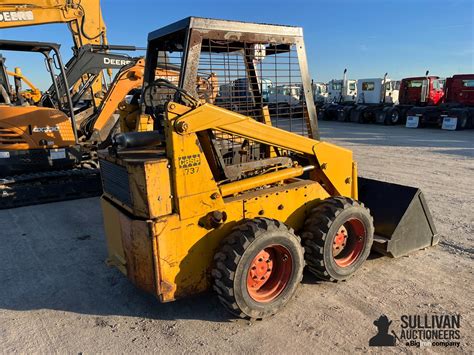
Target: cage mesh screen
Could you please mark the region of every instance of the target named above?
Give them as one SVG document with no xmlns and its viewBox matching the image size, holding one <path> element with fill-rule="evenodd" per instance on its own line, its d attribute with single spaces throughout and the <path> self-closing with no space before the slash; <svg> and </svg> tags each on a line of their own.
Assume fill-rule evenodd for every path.
<svg viewBox="0 0 474 355">
<path fill-rule="evenodd" d="M 275 126 L 302 135 L 308 136 L 307 121 L 305 117 L 307 113 L 299 64 L 295 45 L 257 44 L 243 42 L 223 41 L 214 41 L 210 40 L 203 42 L 199 64 L 199 73 L 204 76 L 212 73 L 214 77 L 214 84 L 218 86 L 217 95 L 213 101 L 208 101 L 227 109 L 252 117 L 257 120 L 265 122 L 265 115 L 261 109 L 267 106 L 271 122 Z"/>
<path fill-rule="evenodd" d="M 272 43 L 254 43 L 232 40 L 216 40 L 202 39 L 199 62 L 188 65 L 198 64 L 195 89 L 193 93 L 198 95 L 201 102 L 207 102 L 253 118 L 258 121 L 275 126 L 294 133 L 307 136 L 309 123 L 298 57 L 295 45 Z M 266 171 L 289 165 L 288 152 L 237 136 L 210 129 L 207 133 L 216 153 L 219 163 L 223 168 L 225 176 L 216 177 L 217 181 L 233 180 L 258 171 Z M 165 61 L 158 59 L 158 68 L 161 72 L 157 76 L 168 80 L 174 84 L 178 84 L 180 71 L 182 71 L 184 46 L 180 50 L 173 43 L 172 48 L 166 51 Z M 154 89 L 151 96 L 155 107 L 172 99 L 175 91 L 159 87 Z M 165 46 L 173 41 L 164 41 Z M 189 82 L 190 77 L 183 80 Z"/>
<path fill-rule="evenodd" d="M 214 86 L 217 86 L 217 95 L 207 102 L 253 118 L 257 120 L 304 136 L 308 136 L 307 113 L 299 64 L 295 46 L 272 44 L 257 44 L 242 42 L 208 40 L 202 43 L 198 71 L 200 76 L 208 77 L 212 74 Z M 277 156 L 286 156 L 287 152 L 279 150 L 236 136 L 214 131 L 212 135 L 214 145 L 221 155 L 223 164 L 228 167 L 243 164 Z M 200 100 L 205 98 L 200 95 Z"/>
</svg>

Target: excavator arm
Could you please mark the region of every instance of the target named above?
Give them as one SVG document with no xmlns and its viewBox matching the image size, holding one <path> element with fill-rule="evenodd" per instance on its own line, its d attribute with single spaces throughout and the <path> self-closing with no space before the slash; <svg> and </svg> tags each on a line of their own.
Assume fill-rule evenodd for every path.
<svg viewBox="0 0 474 355">
<path fill-rule="evenodd" d="M 102 15 L 100 0 L 8 0 L 0 5 L 0 29 L 58 23 L 63 23 L 67 24 L 71 33 L 74 43 L 75 51 L 88 44 L 95 45 L 107 45 L 106 27 Z M 92 86 L 95 104 L 100 105 L 103 88 L 103 74 L 101 73 L 95 80 Z M 112 70 L 107 71 L 110 80 L 112 76 Z"/>
<path fill-rule="evenodd" d="M 124 100 L 125 96 L 133 90 L 138 89 L 142 87 L 145 67 L 145 58 L 140 58 L 133 64 L 123 67 L 114 79 L 99 111 L 100 112 L 94 119 L 91 127 L 84 130 L 88 132 L 92 132 L 91 140 L 99 142 L 103 142 L 107 141 L 111 134 L 115 125 L 116 121 L 113 116 L 119 105 Z M 218 84 L 218 79 L 213 73 L 207 78 L 198 76 L 196 80 L 196 89 L 205 96 L 208 101 L 213 102 L 217 94 Z M 167 67 L 162 67 L 158 66 L 155 70 L 155 78 L 169 78 L 173 76 L 177 79 L 179 76 L 179 71 L 173 70 Z M 138 131 L 142 130 L 140 124 L 135 123 L 134 131 Z M 139 108 L 134 112 L 135 116 L 139 116 Z M 146 118 L 149 122 L 148 115 L 140 115 Z M 127 118 L 121 117 L 122 121 Z M 122 125 L 127 125 L 123 121 Z"/>
<path fill-rule="evenodd" d="M 113 118 L 113 113 L 116 111 L 119 104 L 130 91 L 140 88 L 143 84 L 144 62 L 144 58 L 138 60 L 135 64 L 124 67 L 117 75 L 112 83 L 107 95 L 103 101 L 99 115 L 94 120 L 92 126 L 92 140 L 100 142 L 105 142 L 111 133 L 116 122 Z"/>
<path fill-rule="evenodd" d="M 66 23 L 69 25 L 75 47 L 79 48 L 86 44 L 107 44 L 106 27 L 103 18 L 99 0 L 89 0 L 85 1 L 77 0 L 7 0 L 7 2 L 0 4 L 0 28 L 6 28 L 30 26 L 57 23 Z"/>
</svg>

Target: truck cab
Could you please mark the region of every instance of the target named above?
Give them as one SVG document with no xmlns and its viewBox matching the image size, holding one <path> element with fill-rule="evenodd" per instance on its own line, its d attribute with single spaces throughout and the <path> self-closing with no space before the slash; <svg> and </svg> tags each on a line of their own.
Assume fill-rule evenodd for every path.
<svg viewBox="0 0 474 355">
<path fill-rule="evenodd" d="M 399 103 L 405 105 L 416 105 L 420 106 L 429 105 L 437 105 L 443 101 L 444 95 L 444 80 L 436 76 L 426 76 L 422 77 L 414 77 L 402 79 L 400 86 Z"/>
<path fill-rule="evenodd" d="M 285 103 L 291 106 L 293 105 L 297 105 L 300 103 L 301 87 L 297 85 L 281 85 L 277 86 L 273 86 L 269 88 L 268 92 L 268 101 L 270 104 L 281 103 Z"/>
<path fill-rule="evenodd" d="M 333 102 L 355 102 L 357 95 L 357 80 L 348 80 L 345 86 L 343 80 L 331 80 L 328 84 L 328 101 Z"/>
<path fill-rule="evenodd" d="M 357 83 L 357 104 L 374 104 L 387 103 L 398 104 L 399 90 L 399 81 L 395 81 L 387 78 L 374 78 L 370 79 L 359 79 Z"/>
<path fill-rule="evenodd" d="M 446 79 L 444 104 L 440 113 L 440 122 L 442 119 L 441 128 L 447 130 L 458 130 L 470 128 L 474 128 L 474 74 L 458 74 Z"/>
<path fill-rule="evenodd" d="M 445 86 L 446 80 L 442 79 L 437 76 L 426 76 L 420 77 L 406 78 L 402 80 L 400 91 L 400 106 L 406 108 L 406 127 L 413 128 L 430 126 L 437 127 L 441 127 L 443 123 L 444 117 L 448 114 L 446 105 Z"/>
<path fill-rule="evenodd" d="M 474 106 L 474 74 L 459 74 L 446 79 L 446 87 L 445 89 L 446 95 L 445 99 L 446 103 L 456 103 L 461 104 L 467 106 Z"/>
<path fill-rule="evenodd" d="M 313 95 L 315 103 L 320 105 L 326 103 L 328 98 L 328 84 L 327 84 L 320 82 L 314 82 L 312 83 Z"/>
<path fill-rule="evenodd" d="M 219 89 L 217 97 L 217 101 L 221 103 L 247 103 L 253 101 L 252 93 L 249 81 L 245 78 L 239 78 L 234 80 L 230 83 L 226 83 L 219 86 Z M 262 100 L 262 102 L 269 102 L 269 96 L 273 85 L 271 80 L 266 78 L 257 79 L 258 85 L 261 90 L 261 97 L 255 98 L 259 101 Z"/>
</svg>

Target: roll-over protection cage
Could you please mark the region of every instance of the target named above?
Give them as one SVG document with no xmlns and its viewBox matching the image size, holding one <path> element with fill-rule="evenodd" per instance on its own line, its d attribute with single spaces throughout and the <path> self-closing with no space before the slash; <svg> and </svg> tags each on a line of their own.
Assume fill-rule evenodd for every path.
<svg viewBox="0 0 474 355">
<path fill-rule="evenodd" d="M 301 27 L 260 24 L 193 17 L 189 17 L 150 33 L 148 37 L 147 58 L 144 84 L 145 88 L 155 80 L 155 70 L 158 65 L 165 68 L 168 64 L 171 73 L 178 68 L 180 72 L 179 78 L 173 77 L 166 78 L 202 101 L 206 101 L 252 117 L 260 121 L 265 121 L 265 107 L 267 107 L 272 124 L 293 132 L 319 139 L 317 120 L 303 38 L 303 32 Z M 204 75 L 213 76 L 218 87 L 211 88 L 217 95 L 209 95 L 209 90 L 197 92 L 196 77 Z M 142 97 L 142 105 L 146 106 L 146 97 Z"/>
</svg>

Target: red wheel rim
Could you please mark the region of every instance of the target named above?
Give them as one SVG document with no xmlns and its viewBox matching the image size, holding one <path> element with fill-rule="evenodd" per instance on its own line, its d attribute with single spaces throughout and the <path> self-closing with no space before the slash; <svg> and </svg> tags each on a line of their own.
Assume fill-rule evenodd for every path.
<svg viewBox="0 0 474 355">
<path fill-rule="evenodd" d="M 269 302 L 278 297 L 288 284 L 292 273 L 292 258 L 290 252 L 284 247 L 280 245 L 272 245 L 260 251 L 255 257 L 250 264 L 247 279 L 247 290 L 250 297 L 255 301 L 263 303 Z"/>
<path fill-rule="evenodd" d="M 340 267 L 347 267 L 353 264 L 359 257 L 361 255 L 364 248 L 366 237 L 366 231 L 362 222 L 357 219 L 349 219 L 340 227 L 333 240 L 332 253 L 335 263 Z"/>
</svg>

